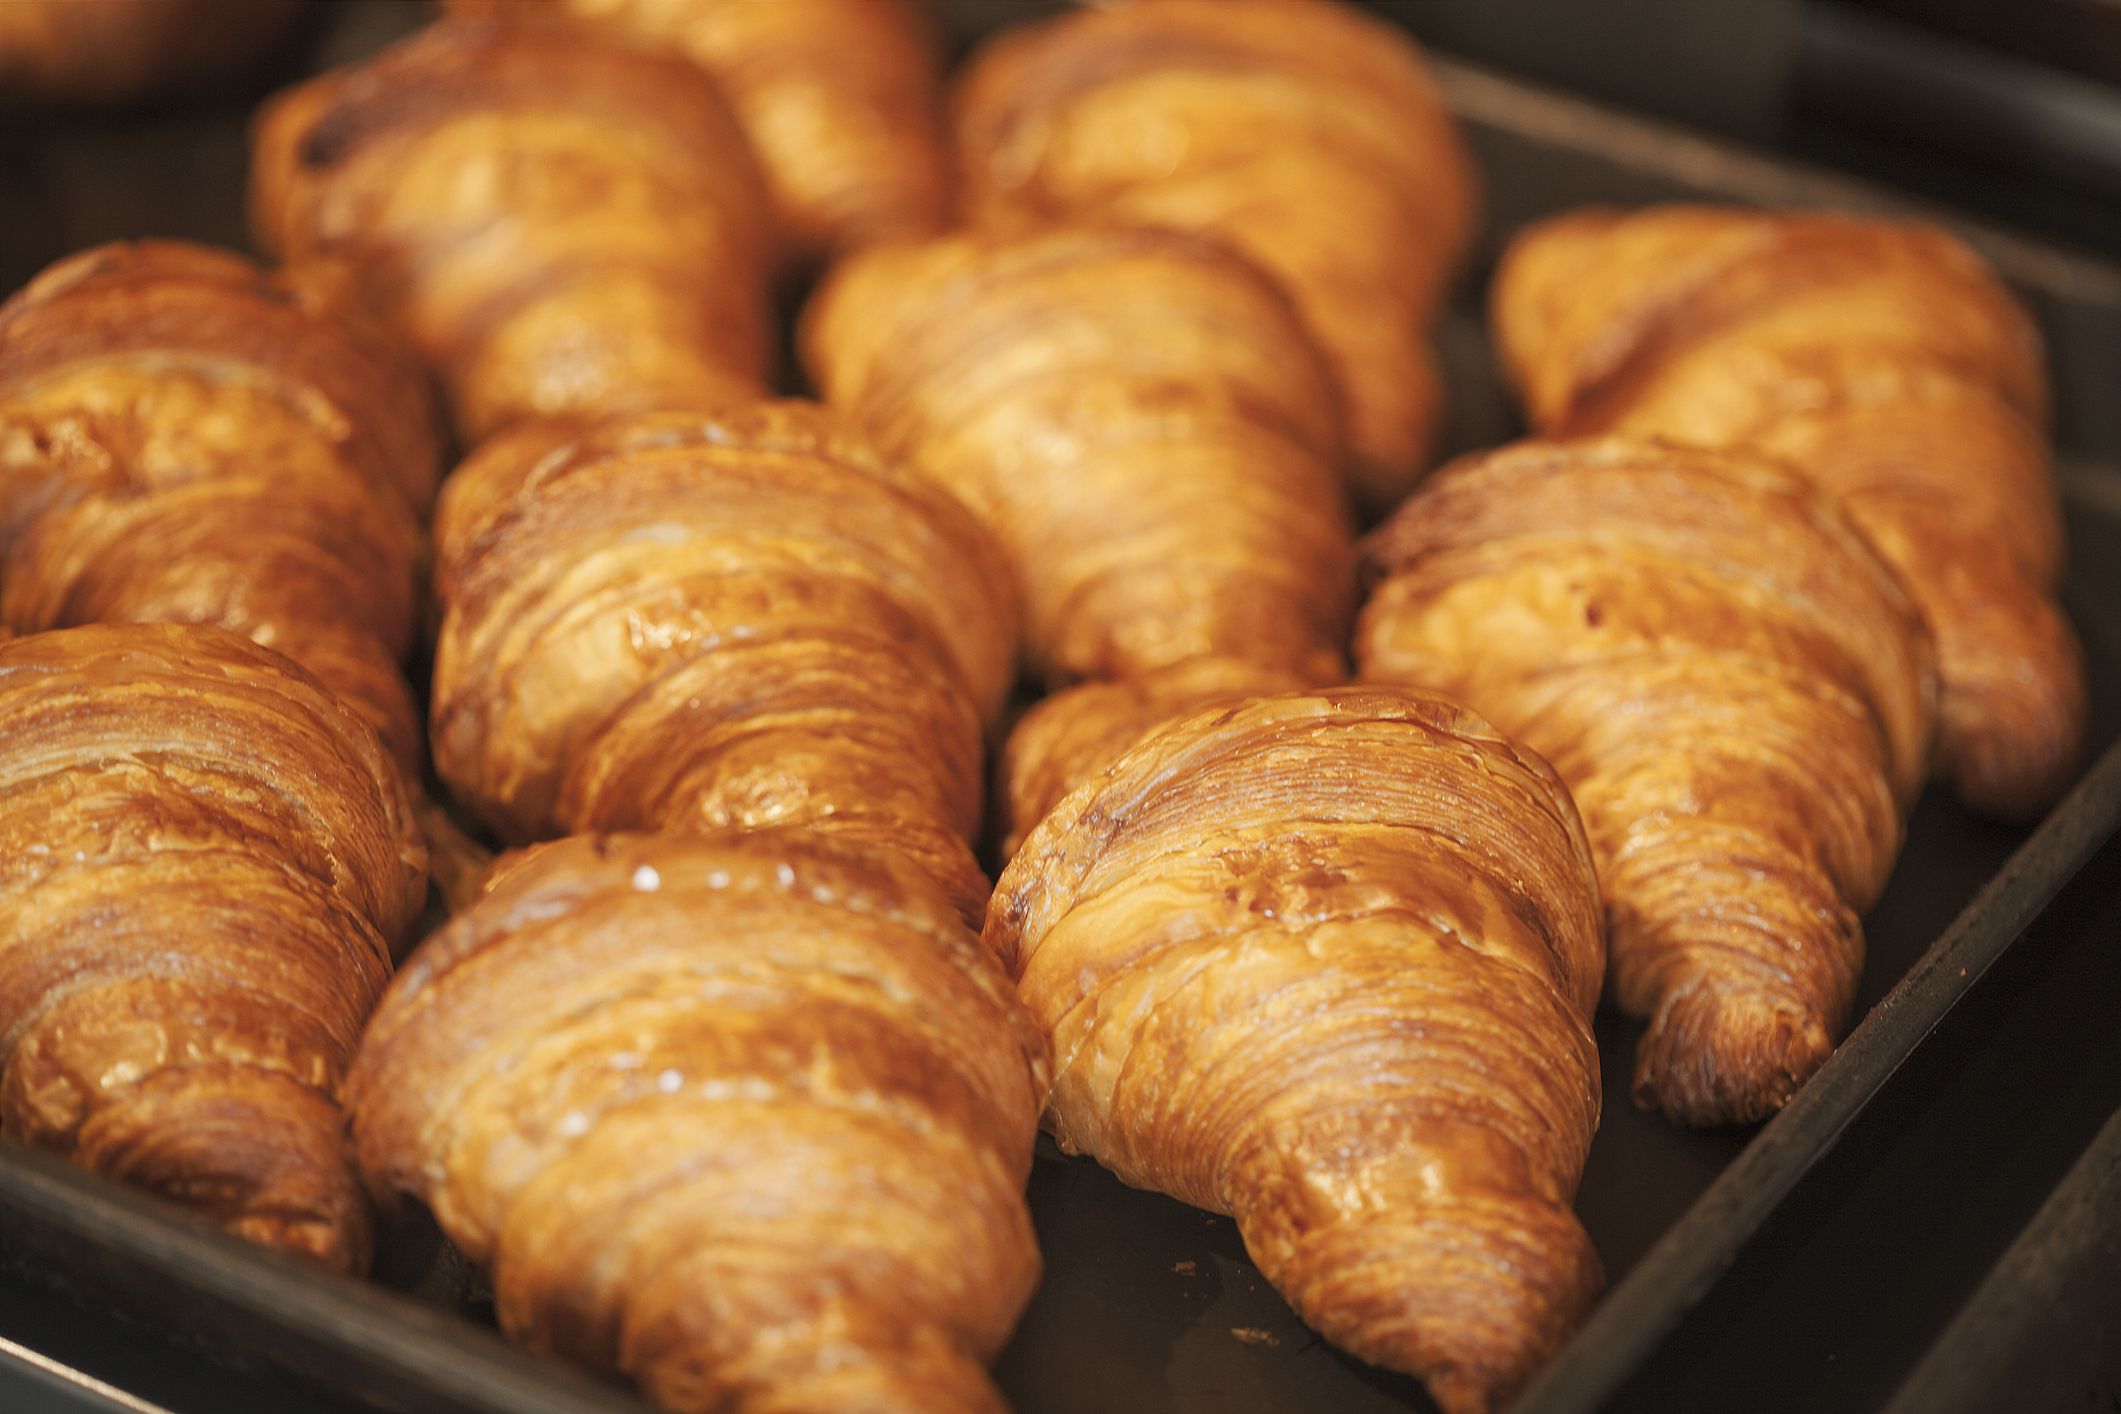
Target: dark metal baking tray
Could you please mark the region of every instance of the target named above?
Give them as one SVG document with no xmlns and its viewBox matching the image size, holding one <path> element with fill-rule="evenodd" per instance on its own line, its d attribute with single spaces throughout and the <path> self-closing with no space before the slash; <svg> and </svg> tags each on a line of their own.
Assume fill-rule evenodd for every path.
<svg viewBox="0 0 2121 1414">
<path fill-rule="evenodd" d="M 1688 1355 L 1679 1337 L 1730 1301 L 1727 1270 L 1748 1278 L 1792 1206 L 1853 1152 L 1845 1137 L 1912 1103 L 1950 1111 L 1961 1070 L 1927 1063 L 1955 1008 L 1978 1015 L 1991 969 L 2121 823 L 2121 750 L 2093 762 L 2081 788 L 2032 834 L 1972 817 L 1935 790 L 1918 805 L 1900 868 L 1867 925 L 1871 949 L 1858 1004 L 1869 1013 L 1841 1051 L 1784 1115 L 1759 1131 L 1680 1132 L 1628 1104 L 1625 1080 L 1636 1027 L 1610 1015 L 1598 1022 L 1607 1078 L 1606 1111 L 1578 1204 L 1614 1284 L 1590 1323 L 1517 1407 L 1526 1414 L 1634 1406 L 1634 1386 Z M 49 1285 L 105 1322 L 113 1311 L 155 1334 L 115 1354 L 109 1336 L 76 1339 L 55 1364 L 137 1389 L 146 1381 L 164 1408 L 234 1414 L 248 1390 L 262 1409 L 395 1409 L 430 1414 L 610 1414 L 641 1409 L 625 1392 L 510 1349 L 493 1334 L 475 1284 L 429 1230 L 392 1236 L 375 1287 L 330 1279 L 247 1248 L 156 1204 L 38 1155 L 0 1145 L 0 1257 L 17 1291 Z M 1021 1413 L 1427 1409 L 1414 1382 L 1367 1369 L 1312 1338 L 1250 1266 L 1231 1223 L 1123 1186 L 1093 1165 L 1041 1152 L 1030 1189 L 1049 1274 L 998 1374 Z M 1491 238 L 1441 339 L 1453 388 L 1453 446 L 1491 445 L 1517 431 L 1488 359 L 1476 294 L 1498 242 L 1528 219 L 1585 201 L 1634 202 L 1685 197 L 1873 209 L 1900 205 L 1884 193 L 1643 123 L 1473 68 L 1444 64 L 1443 77 L 1470 130 L 1489 182 Z M 240 244 L 243 94 L 223 107 L 44 126 L 21 122 L 0 131 L 0 187 L 25 219 L 0 224 L 0 278 L 10 289 L 51 258 L 101 239 L 150 233 Z M 2035 307 L 2053 350 L 2073 560 L 2065 595 L 2088 644 L 2095 744 L 2121 736 L 2121 429 L 2121 269 L 1960 222 Z M 416 5 L 330 6 L 319 60 L 353 58 L 419 18 Z M 2049 1171 L 2033 1174 L 2034 1206 L 2078 1151 L 2065 1134 Z M 30 1343 L 20 1318 L 0 1299 L 0 1334 Z M 1007 5 L 960 6 L 978 21 L 1000 19 Z M 97 1392 L 73 1381 L 66 1397 L 96 1409 Z M 68 1345 L 58 1316 L 28 1323 Z M 26 1370 L 0 1345 L 0 1379 Z M 234 1383 L 198 1355 L 256 1377 Z"/>
</svg>

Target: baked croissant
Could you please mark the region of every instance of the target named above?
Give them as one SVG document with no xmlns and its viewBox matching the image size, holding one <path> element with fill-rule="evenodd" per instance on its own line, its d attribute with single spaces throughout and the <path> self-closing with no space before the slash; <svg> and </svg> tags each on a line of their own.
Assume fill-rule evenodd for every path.
<svg viewBox="0 0 2121 1414">
<path fill-rule="evenodd" d="M 321 76 L 272 100 L 256 126 L 251 211 L 261 245 L 291 261 L 342 256 L 358 273 L 363 296 L 397 325 L 440 373 L 461 436 L 468 442 L 529 413 L 599 414 L 671 406 L 710 406 L 761 392 L 767 370 L 769 225 L 761 185 L 742 136 L 710 82 L 687 63 L 596 41 L 569 26 L 441 21 L 357 67 Z"/>
<path fill-rule="evenodd" d="M 802 1414 L 895 1410 L 966 1414 L 1003 1408 L 980 1365 L 996 1353 L 1031 1293 L 1040 1265 L 1022 1193 L 1046 1077 L 1046 1053 L 991 959 L 930 884 L 900 863 L 845 853 L 803 831 L 771 830 L 712 836 L 575 837 L 536 849 L 503 871 L 488 896 L 416 952 L 370 1025 L 348 1087 L 360 1160 L 373 1186 L 419 1196 L 459 1248 L 491 1272 L 501 1328 L 518 1341 L 630 1376 L 671 1411 Z"/>
<path fill-rule="evenodd" d="M 1450 1414 L 1491 1409 L 1557 1346 L 1599 1287 L 1599 1264 L 1569 1205 L 1598 1115 L 1597 1055 L 1588 1023 L 1602 968 L 1596 883 L 1581 824 L 1554 772 L 1463 710 L 1418 692 L 1357 686 L 1209 708 L 1156 730 L 1060 803 L 1032 832 L 1000 879 L 985 933 L 1054 1048 L 1054 1085 L 1046 1123 L 1067 1151 L 1088 1153 L 1126 1180 L 1235 1217 L 1257 1267 L 1321 1335 L 1364 1359 L 1419 1375 Z"/>
<path fill-rule="evenodd" d="M 1973 252 L 1934 227 L 1843 217 L 1670 206 L 1632 215 L 1587 210 L 1536 227 L 1510 249 L 1495 289 L 1496 332 L 1535 423 L 1551 433 L 1626 432 L 1780 457 L 1834 494 L 1911 590 L 1934 635 L 1943 689 L 1939 765 L 1972 805 L 2006 815 L 2026 814 L 2052 801 L 2068 783 L 2081 748 L 2087 707 L 2080 646 L 2052 596 L 2064 544 L 2043 429 L 2048 396 L 2038 335 L 2026 315 Z"/>
<path fill-rule="evenodd" d="M 1081 229 L 1022 236 L 972 235 L 871 249 L 836 268 L 806 312 L 801 343 L 813 380 L 893 457 L 924 470 L 992 527 L 1012 561 L 1025 610 L 1029 665 L 1051 684 L 1086 677 L 1123 677 L 1199 656 L 1223 656 L 1298 668 L 1308 681 L 1336 679 L 1353 585 L 1348 523 L 1334 472 L 1339 433 L 1330 381 L 1281 296 L 1240 260 L 1199 240 L 1166 232 Z"/>
<path fill-rule="evenodd" d="M 108 103 L 155 95 L 171 88 L 231 71 L 258 57 L 299 11 L 297 0 L 8 0 L 0 6 L 0 102 L 27 100 Z"/>
<path fill-rule="evenodd" d="M 219 628 L 99 624 L 0 643 L 0 1126 L 7 1134 L 187 1205 L 244 1238 L 349 1270 L 367 1265 L 370 1224 L 333 1090 L 388 976 L 392 944 L 412 925 L 425 899 L 424 856 L 398 776 L 367 726 L 285 658 Z"/>
<path fill-rule="evenodd" d="M 1424 470 L 1443 410 L 1439 371 L 1425 338 L 1474 226 L 1477 197 L 1471 161 L 1420 56 L 1403 32 L 1350 6 L 1316 0 L 1137 0 L 1010 31 L 980 50 L 956 93 L 955 138 L 966 205 L 975 216 L 1087 219 L 1168 226 L 1224 239 L 1284 283 L 1330 363 L 1349 411 L 1352 483 L 1358 500 L 1375 511 L 1396 503 Z"/>
<path fill-rule="evenodd" d="M 105 620 L 204 622 L 235 630 L 294 657 L 371 721 L 409 771 L 420 758 L 419 720 L 399 665 L 413 644 L 423 531 L 439 469 L 433 410 L 418 374 L 388 341 L 350 317 L 324 286 L 267 274 L 235 254 L 170 241 L 105 245 L 56 263 L 0 308 L 0 614 L 20 632 Z"/>
<path fill-rule="evenodd" d="M 779 228 L 800 261 L 810 263 L 887 237 L 930 234 L 944 223 L 946 191 L 941 119 L 939 41 L 921 0 L 544 0 L 448 0 L 451 11 L 516 17 L 553 8 L 655 48 L 682 54 L 717 80 L 759 160 Z"/>
<path fill-rule="evenodd" d="M 1825 1059 L 1845 1022 L 1863 959 L 1859 915 L 1882 889 L 1900 844 L 1905 811 L 1924 776 L 1936 695 L 1927 637 L 1902 587 L 1834 507 L 1786 470 L 1744 457 L 1615 440 L 1526 444 L 1462 462 L 1438 475 L 1365 544 L 1366 567 L 1377 586 L 1359 621 L 1355 649 L 1364 678 L 1425 684 L 1462 700 L 1549 760 L 1571 787 L 1598 855 L 1612 965 L 1610 991 L 1624 1012 L 1648 1018 L 1633 1083 L 1637 1100 L 1691 1125 L 1754 1121 L 1774 1112 Z"/>
<path fill-rule="evenodd" d="M 974 919 L 988 890 L 967 842 L 979 823 L 983 727 L 1012 683 L 1015 626 L 1005 562 L 964 508 L 914 474 L 899 471 L 813 405 L 776 402 L 711 416 L 672 413 L 613 420 L 589 428 L 530 422 L 482 446 L 448 482 L 437 524 L 438 594 L 444 613 L 433 674 L 432 741 L 438 772 L 505 839 L 521 842 L 556 834 L 614 830 L 696 830 L 787 822 L 919 862 Z"/>
</svg>

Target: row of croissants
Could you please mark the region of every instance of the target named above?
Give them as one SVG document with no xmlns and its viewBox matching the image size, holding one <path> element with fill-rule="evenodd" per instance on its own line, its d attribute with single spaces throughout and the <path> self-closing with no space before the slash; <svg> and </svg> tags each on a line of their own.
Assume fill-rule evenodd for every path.
<svg viewBox="0 0 2121 1414">
<path fill-rule="evenodd" d="M 280 95 L 255 126 L 253 223 L 280 268 L 177 242 L 106 246 L 57 263 L 0 308 L 0 585 L 0 897 L 0 1120 L 7 1133 L 177 1200 L 261 1244 L 360 1271 L 376 1213 L 413 1198 L 490 1277 L 506 1334 L 633 1381 L 670 1411 L 971 1413 L 1003 1407 L 987 1373 L 1040 1273 L 1023 1191 L 1038 1127 L 1133 1183 L 1235 1218 L 1258 1268 L 1327 1340 L 1422 1381 L 1450 1414 L 1494 1409 L 1540 1367 L 1597 1296 L 1601 1267 L 1570 1205 L 1599 1116 L 1598 998 L 1644 1020 L 1633 1094 L 1686 1125 L 1759 1121 L 1792 1097 L 1848 1025 L 1871 904 L 1931 773 L 1983 810 L 2023 817 L 2068 784 L 2086 711 L 2078 648 L 2053 598 L 2062 546 L 2035 330 L 1977 256 L 1940 231 L 1864 218 L 1695 207 L 1565 214 L 1517 237 L 1495 281 L 1492 330 L 1537 438 L 1428 474 L 1442 394 L 1426 333 L 1475 227 L 1473 166 L 1422 62 L 1398 30 L 1332 0 L 1132 0 L 1020 28 L 979 48 L 945 102 L 929 19 L 909 0 L 453 0 L 446 16 L 370 60 Z M 796 343 L 817 402 L 774 400 L 776 293 L 822 267 Z M 455 914 L 414 951 L 431 868 Z M 404 666 L 432 639 L 427 730 Z M 514 851 L 489 865 L 451 809 Z M 982 820 L 1002 836 L 998 883 L 981 866 Z M 1005 727 L 1020 679 L 1052 694 Z"/>
</svg>

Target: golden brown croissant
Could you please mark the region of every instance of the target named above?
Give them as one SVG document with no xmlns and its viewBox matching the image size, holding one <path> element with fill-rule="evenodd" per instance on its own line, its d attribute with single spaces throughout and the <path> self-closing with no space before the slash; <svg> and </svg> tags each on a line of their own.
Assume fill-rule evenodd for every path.
<svg viewBox="0 0 2121 1414">
<path fill-rule="evenodd" d="M 1066 1150 L 1093 1155 L 1123 1179 L 1235 1217 L 1257 1266 L 1319 1333 L 1364 1359 L 1418 1374 L 1451 1414 L 1490 1409 L 1556 1347 L 1597 1291 L 1599 1264 L 1569 1205 L 1599 1112 L 1597 1057 L 1588 1022 L 1602 968 L 1596 883 L 1581 824 L 1555 773 L 1462 709 L 1412 690 L 1352 687 L 1204 709 L 1152 733 L 1046 815 L 1003 874 L 988 915 L 987 939 L 1018 978 L 1019 992 L 1053 1043 L 1055 1081 L 1046 1122 Z"/>
<path fill-rule="evenodd" d="M 1222 656 L 1299 669 L 1308 681 L 1336 678 L 1353 584 L 1348 526 L 1336 477 L 1337 421 L 1329 379 L 1282 298 L 1241 260 L 1180 234 L 1112 229 L 956 237 L 873 249 L 839 266 L 806 313 L 802 348 L 814 381 L 891 455 L 920 468 L 965 501 L 995 532 L 1013 562 L 1027 618 L 1027 657 L 1048 682 L 1129 675 L 1199 656 Z"/>
<path fill-rule="evenodd" d="M 438 471 L 433 410 L 417 373 L 388 341 L 347 316 L 325 289 L 268 275 L 237 255 L 176 242 L 103 245 L 56 264 L 0 308 L 0 534 L 6 623 L 22 632 L 102 620 L 205 622 L 238 631 L 294 657 L 370 720 L 409 769 L 419 758 L 419 720 L 398 665 L 413 644 L 423 531 Z"/>
<path fill-rule="evenodd" d="M 1935 714 L 1929 643 L 1903 589 L 1836 509 L 1787 470 L 1743 457 L 1616 440 L 1526 444 L 1462 462 L 1442 472 L 1366 543 L 1367 568 L 1379 583 L 1357 627 L 1357 658 L 1365 678 L 1430 685 L 1467 703 L 1550 760 L 1572 789 L 1598 853 L 1612 957 L 1611 993 L 1626 1012 L 1648 1018 L 1634 1081 L 1637 1100 L 1691 1124 L 1758 1120 L 1778 1108 L 1829 1054 L 1851 1002 L 1863 954 L 1858 915 L 1881 890 L 1899 847 L 1904 813 L 1923 777 Z"/>
<path fill-rule="evenodd" d="M 424 853 L 396 772 L 365 724 L 287 660 L 229 632 L 197 626 L 113 625 L 57 631 L 0 643 L 0 1125 L 8 1134 L 188 1205 L 245 1238 L 351 1270 L 367 1264 L 369 1223 L 333 1090 L 390 971 L 390 946 L 410 927 L 425 899 Z"/>
<path fill-rule="evenodd" d="M 31 100 L 106 103 L 142 97 L 237 68 L 258 56 L 298 12 L 297 0 L 8 0 L 0 5 L 0 102 Z"/>
<path fill-rule="evenodd" d="M 895 469 L 813 405 L 776 402 L 711 416 L 673 413 L 614 420 L 591 428 L 531 422 L 484 445 L 449 481 L 436 529 L 443 623 L 435 661 L 432 736 L 437 768 L 461 798 L 510 841 L 597 830 L 694 830 L 788 822 L 917 860 L 975 918 L 987 889 L 967 842 L 979 822 L 983 725 L 1011 684 L 1015 630 L 1006 568 L 999 551 L 960 505 L 916 475 Z"/>
<path fill-rule="evenodd" d="M 1011 31 L 980 52 L 956 96 L 956 145 L 967 204 L 975 214 L 1152 224 L 1197 232 L 1227 241 L 1285 284 L 1332 366 L 1349 412 L 1352 482 L 1359 501 L 1380 511 L 1400 499 L 1424 469 L 1441 413 L 1442 385 L 1425 336 L 1473 228 L 1477 197 L 1470 158 L 1418 54 L 1403 32 L 1350 6 L 1315 0 L 1138 0 Z"/>
<path fill-rule="evenodd" d="M 440 371 L 460 433 L 468 442 L 529 413 L 595 414 L 670 406 L 711 406 L 761 391 L 768 360 L 768 220 L 760 182 L 741 134 L 709 81 L 688 64 L 588 38 L 573 27 L 533 23 L 502 25 L 456 20 L 435 24 L 360 66 L 326 75 L 275 98 L 256 127 L 251 211 L 261 244 L 291 261 L 342 256 L 359 272 L 362 291 Z"/>
<path fill-rule="evenodd" d="M 554 9 L 651 46 L 686 56 L 717 80 L 759 160 L 780 230 L 805 264 L 891 236 L 924 235 L 939 229 L 945 216 L 946 187 L 940 111 L 939 42 L 921 0 L 544 0 L 448 0 L 451 11 L 516 17 Z"/>
<path fill-rule="evenodd" d="M 1037 1278 L 1038 1258 L 1022 1194 L 1047 1070 L 1044 1048 L 997 967 L 931 884 L 901 864 L 841 852 L 805 831 L 769 830 L 710 836 L 575 837 L 536 849 L 503 871 L 488 896 L 417 952 L 371 1024 L 348 1088 L 361 1163 L 375 1188 L 418 1195 L 462 1251 L 491 1271 L 502 1329 L 532 1346 L 626 1373 L 671 1411 L 819 1414 L 864 1411 L 982 1414 L 1003 1408 L 982 1369 L 1010 1331 Z"/>
<path fill-rule="evenodd" d="M 1703 207 L 1667 207 L 1636 214 L 1584 211 L 1535 227 L 1510 250 L 1495 289 L 1497 335 L 1535 423 L 1551 433 L 1626 432 L 1777 456 L 1835 495 L 1909 587 L 1934 633 L 1943 688 L 1939 763 L 1972 805 L 2010 815 L 2050 802 L 2070 780 L 2081 745 L 2087 706 L 2080 648 L 2052 595 L 2064 543 L 2043 429 L 2048 398 L 2037 331 L 1975 254 L 1938 229 L 1837 216 L 1785 215 Z"/>
</svg>

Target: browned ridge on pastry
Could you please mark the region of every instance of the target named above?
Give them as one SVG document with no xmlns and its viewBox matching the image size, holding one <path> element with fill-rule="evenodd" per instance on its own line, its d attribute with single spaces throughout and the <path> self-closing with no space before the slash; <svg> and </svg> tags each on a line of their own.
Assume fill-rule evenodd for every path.
<svg viewBox="0 0 2121 1414">
<path fill-rule="evenodd" d="M 334 1090 L 390 969 L 391 946 L 411 927 L 425 898 L 424 853 L 396 771 L 362 721 L 288 660 L 218 628 L 113 624 L 57 631 L 0 643 L 0 1129 L 189 1206 L 244 1238 L 348 1270 L 366 1267 L 370 1228 Z"/>
<path fill-rule="evenodd" d="M 154 95 L 235 69 L 258 57 L 300 11 L 299 0 L 7 0 L 0 4 L 0 104 L 26 100 L 109 104 Z"/>
<path fill-rule="evenodd" d="M 687 57 L 716 79 L 759 159 L 779 229 L 805 264 L 888 237 L 930 234 L 944 223 L 947 191 L 941 120 L 939 40 L 923 0 L 538 0 L 447 0 L 453 11 L 512 18 L 558 11 L 623 37 Z"/>
<path fill-rule="evenodd" d="M 709 80 L 687 63 L 589 37 L 570 25 L 443 20 L 356 67 L 321 76 L 274 99 L 256 125 L 251 213 L 261 244 L 290 261 L 342 256 L 357 272 L 364 296 L 395 323 L 440 373 L 461 435 L 469 442 L 530 413 L 602 414 L 667 406 L 711 406 L 762 391 L 769 357 L 767 282 L 771 238 L 762 187 L 741 133 Z"/>
<path fill-rule="evenodd" d="M 956 95 L 956 147 L 967 207 L 975 217 L 1089 219 L 1177 228 L 1223 239 L 1283 282 L 1332 366 L 1349 413 L 1352 484 L 1361 503 L 1380 511 L 1400 499 L 1424 470 L 1442 413 L 1442 385 L 1426 335 L 1473 228 L 1477 198 L 1471 161 L 1418 52 L 1402 31 L 1351 6 L 1316 0 L 1138 0 L 1007 32 L 978 53 Z"/>
<path fill-rule="evenodd" d="M 1779 457 L 1836 496 L 1911 590 L 1935 637 L 1943 691 L 1938 763 L 1971 805 L 2006 816 L 2032 813 L 2057 797 L 2075 772 L 2087 714 L 2081 647 L 2053 597 L 2064 540 L 2045 434 L 2048 394 L 2039 339 L 2030 319 L 1974 253 L 1942 231 L 1917 224 L 1701 207 L 1663 207 L 1631 215 L 1588 209 L 1534 228 L 1509 251 L 1495 289 L 1497 335 L 1535 424 L 1554 434 L 1618 431 Z"/>
<path fill-rule="evenodd" d="M 1546 757 L 1570 785 L 1597 850 L 1609 932 L 1612 995 L 1627 1013 L 1648 1018 L 1633 1084 L 1638 1101 L 1693 1124 L 1754 1121 L 1774 1112 L 1825 1059 L 1844 1025 L 1863 958 L 1859 915 L 1879 894 L 1899 848 L 1905 811 L 1924 776 L 1936 696 L 1927 638 L 1903 589 L 1837 509 L 1788 470 L 1746 457 L 1615 440 L 1523 444 L 1447 467 L 1366 544 L 1367 570 L 1378 583 L 1357 627 L 1357 658 L 1365 678 L 1423 684 L 1458 698 Z"/>
<path fill-rule="evenodd" d="M 1022 1194 L 1047 1070 L 1044 1048 L 991 958 L 930 883 L 900 862 L 845 853 L 803 830 L 766 830 L 714 836 L 573 837 L 506 862 L 487 897 L 416 952 L 370 1026 L 348 1088 L 360 1159 L 373 1187 L 417 1195 L 460 1249 L 491 1272 L 502 1329 L 525 1344 L 632 1376 L 659 1405 L 682 1414 L 841 1414 L 850 1411 L 992 1414 L 1003 1407 L 984 1372 L 1028 1299 L 1040 1265 Z"/>
<path fill-rule="evenodd" d="M 1010 686 L 1016 639 L 1007 570 L 999 550 L 960 505 L 918 475 L 898 470 L 815 406 L 784 401 L 715 415 L 649 414 L 586 427 L 530 422 L 484 445 L 449 481 L 436 529 L 442 625 L 435 664 L 431 735 L 438 770 L 465 801 L 510 841 L 597 830 L 690 830 L 791 823 L 919 861 L 976 918 L 987 887 L 966 841 L 979 824 L 983 726 Z"/>
<path fill-rule="evenodd" d="M 409 769 L 419 753 L 418 715 L 398 666 L 414 641 L 423 531 L 438 474 L 435 415 L 418 373 L 389 340 L 349 316 L 324 285 L 269 275 L 234 254 L 178 242 L 103 245 L 57 263 L 0 308 L 0 611 L 14 630 L 32 631 L 102 620 L 206 622 L 240 632 L 294 657 L 370 720 Z"/>
<path fill-rule="evenodd" d="M 1588 1021 L 1602 974 L 1597 888 L 1583 829 L 1555 773 L 1462 709 L 1413 691 L 1359 686 L 1204 709 L 1152 733 L 1046 815 L 1003 874 L 988 915 L 987 940 L 1017 976 L 1020 994 L 1053 1042 L 1055 1076 L 1047 1123 L 1066 1150 L 1091 1154 L 1123 1179 L 1235 1217 L 1257 1266 L 1319 1333 L 1364 1359 L 1419 1375 L 1451 1414 L 1491 1410 L 1555 1349 L 1596 1294 L 1599 1263 L 1569 1206 L 1598 1115 L 1597 1056 Z"/>
<path fill-rule="evenodd" d="M 966 502 L 994 531 L 1011 558 L 1025 607 L 1028 660 L 1047 683 L 1125 676 L 1196 657 L 1222 656 L 1301 668 L 1309 681 L 1336 679 L 1353 585 L 1348 525 L 1333 467 L 1339 434 L 1331 382 L 1283 298 L 1244 262 L 1200 240 L 1169 232 L 1077 229 L 1022 236 L 978 235 L 875 248 L 841 265 L 812 303 L 802 332 L 805 359 L 816 383 L 891 455 L 921 469 Z"/>
</svg>

